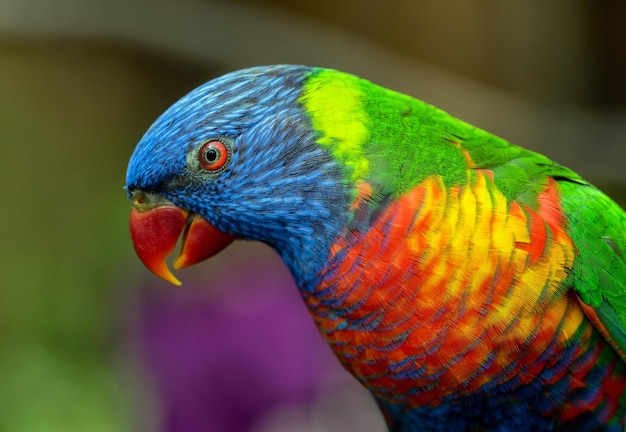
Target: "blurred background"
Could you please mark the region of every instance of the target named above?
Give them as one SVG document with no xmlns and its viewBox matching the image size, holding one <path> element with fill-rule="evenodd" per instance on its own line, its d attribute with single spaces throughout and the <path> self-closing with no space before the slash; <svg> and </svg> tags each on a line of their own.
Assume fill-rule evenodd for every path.
<svg viewBox="0 0 626 432">
<path fill-rule="evenodd" d="M 0 171 L 4 208 L 0 215 L 0 288 L 0 431 L 48 432 L 205 431 L 384 431 L 383 423 L 368 395 L 341 370 L 315 330 L 285 267 L 264 245 L 236 243 L 213 260 L 180 274 L 184 287 L 166 286 L 146 271 L 134 255 L 127 230 L 129 206 L 123 190 L 127 161 L 136 143 L 155 117 L 183 94 L 212 77 L 237 68 L 268 63 L 298 63 L 339 68 L 426 100 L 465 120 L 572 167 L 623 203 L 626 183 L 626 4 L 618 2 L 575 2 L 419 1 L 365 2 L 361 1 L 215 0 L 0 0 Z"/>
</svg>

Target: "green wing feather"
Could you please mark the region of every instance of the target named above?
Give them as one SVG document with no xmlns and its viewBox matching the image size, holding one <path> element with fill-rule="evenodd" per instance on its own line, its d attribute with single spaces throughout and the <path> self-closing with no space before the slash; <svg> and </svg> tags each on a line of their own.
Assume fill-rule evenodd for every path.
<svg viewBox="0 0 626 432">
<path fill-rule="evenodd" d="M 584 303 L 592 307 L 605 327 L 609 338 L 623 357 L 626 352 L 626 263 L 624 255 L 626 248 L 626 214 L 614 201 L 593 186 L 583 186 L 573 183 L 561 182 L 562 206 L 568 222 L 568 232 L 577 248 L 577 255 L 568 281 L 574 288 Z"/>
</svg>

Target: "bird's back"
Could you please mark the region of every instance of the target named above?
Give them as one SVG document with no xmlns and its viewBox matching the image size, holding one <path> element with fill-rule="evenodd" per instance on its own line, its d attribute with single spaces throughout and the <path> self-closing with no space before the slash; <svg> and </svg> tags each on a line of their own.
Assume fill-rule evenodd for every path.
<svg viewBox="0 0 626 432">
<path fill-rule="evenodd" d="M 592 264 L 581 265 L 593 252 L 579 250 L 588 243 L 598 244 L 609 223 L 580 234 L 572 232 L 578 223 L 593 223 L 592 216 L 603 212 L 599 204 L 581 212 L 581 201 L 599 192 L 570 170 L 538 154 L 520 148 L 409 97 L 358 81 L 345 84 L 358 86 L 361 113 L 348 119 L 367 126 L 361 136 L 334 137 L 330 129 L 322 135 L 330 147 L 350 163 L 357 187 L 351 210 L 351 226 L 334 243 L 315 289 L 303 294 L 320 330 L 344 366 L 372 391 L 395 430 L 597 430 L 601 425 L 621 431 L 626 410 L 624 361 L 591 319 L 579 297 L 579 279 Z M 624 212 L 611 201 L 611 208 L 618 231 L 626 226 Z M 618 297 L 623 291 L 626 277 L 616 276 Z"/>
</svg>

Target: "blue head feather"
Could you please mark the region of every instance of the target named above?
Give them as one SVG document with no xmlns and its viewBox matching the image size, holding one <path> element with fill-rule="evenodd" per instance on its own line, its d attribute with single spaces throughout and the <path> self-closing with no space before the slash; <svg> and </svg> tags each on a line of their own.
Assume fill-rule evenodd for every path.
<svg viewBox="0 0 626 432">
<path fill-rule="evenodd" d="M 338 232 L 347 225 L 349 195 L 340 166 L 327 150 L 318 145 L 310 119 L 298 101 L 305 81 L 314 70 L 306 66 L 282 66 L 251 68 L 228 74 L 202 85 L 178 101 L 159 117 L 142 138 L 131 157 L 127 173 L 127 191 L 141 190 L 155 193 L 181 207 L 201 215 L 219 229 L 242 238 L 264 241 L 274 247 L 281 255 L 302 289 L 312 288 L 314 275 L 328 257 L 328 250 Z M 204 171 L 199 166 L 195 157 L 202 144 L 215 137 L 228 144 L 231 158 L 225 169 L 217 174 Z"/>
</svg>

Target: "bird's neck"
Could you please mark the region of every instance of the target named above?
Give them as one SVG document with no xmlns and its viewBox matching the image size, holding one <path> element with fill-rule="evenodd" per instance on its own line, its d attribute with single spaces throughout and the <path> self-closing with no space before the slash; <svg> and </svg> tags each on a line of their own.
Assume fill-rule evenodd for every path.
<svg viewBox="0 0 626 432">
<path fill-rule="evenodd" d="M 342 252 L 335 250 L 338 244 L 349 244 L 357 238 L 363 236 L 384 210 L 392 198 L 378 194 L 376 200 L 372 199 L 372 186 L 362 181 L 351 191 L 345 195 L 352 197 L 346 200 L 335 200 L 326 211 L 324 216 L 300 221 L 298 225 L 289 229 L 291 235 L 281 236 L 278 241 L 265 241 L 275 248 L 291 272 L 299 289 L 302 293 L 313 294 L 319 287 L 329 268 L 343 260 Z"/>
</svg>

